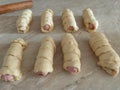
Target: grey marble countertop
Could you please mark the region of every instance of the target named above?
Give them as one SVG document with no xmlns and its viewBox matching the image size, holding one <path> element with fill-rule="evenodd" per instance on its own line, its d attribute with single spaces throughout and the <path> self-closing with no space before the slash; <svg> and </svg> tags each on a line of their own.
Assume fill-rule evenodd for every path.
<svg viewBox="0 0 120 90">
<path fill-rule="evenodd" d="M 26 34 L 18 34 L 16 28 L 16 22 L 18 15 L 23 11 L 18 11 L 1 15 L 0 16 L 0 66 L 2 65 L 3 59 L 11 41 L 19 37 L 21 37 L 27 41 L 29 45 L 28 46 L 24 53 L 23 61 L 22 66 L 23 77 L 22 80 L 10 83 L 0 81 L 0 90 L 120 90 L 120 74 L 116 77 L 114 78 L 109 75 L 99 67 L 96 64 L 98 60 L 98 59 L 91 50 L 88 44 L 89 35 L 85 30 L 82 21 L 81 17 L 82 13 L 82 10 L 88 7 L 89 7 L 93 10 L 96 17 L 99 22 L 99 27 L 98 31 L 105 33 L 113 47 L 120 56 L 120 53 L 120 21 L 120 0 L 33 0 L 34 2 L 34 7 L 30 9 L 32 9 L 34 15 L 34 19 L 31 28 L 30 32 Z M 78 42 L 82 54 L 81 61 L 82 67 L 81 72 L 77 75 L 74 76 L 70 74 L 63 70 L 62 66 L 63 60 L 60 43 L 61 37 L 65 32 L 64 31 L 61 24 L 61 11 L 65 8 L 69 8 L 73 11 L 78 25 L 80 29 L 79 31 L 73 34 Z M 45 37 L 46 36 L 51 36 L 55 39 L 57 47 L 57 51 L 55 55 L 54 62 L 54 72 L 46 77 L 41 78 L 37 76 L 33 73 L 33 69 L 35 60 L 40 44 L 41 38 Z M 47 9 L 45 8 L 52 8 L 56 15 L 54 20 L 55 24 L 55 29 L 54 31 L 50 33 L 44 34 L 40 32 L 40 16 L 43 10 Z M 0 5 L 13 2 L 15 2 L 18 0 L 0 0 Z"/>
</svg>

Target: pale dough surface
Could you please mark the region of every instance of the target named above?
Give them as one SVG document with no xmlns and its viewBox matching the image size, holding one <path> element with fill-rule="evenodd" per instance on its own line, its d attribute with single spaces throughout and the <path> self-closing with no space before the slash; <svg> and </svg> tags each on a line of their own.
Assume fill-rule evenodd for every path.
<svg viewBox="0 0 120 90">
<path fill-rule="evenodd" d="M 61 44 L 64 58 L 64 60 L 63 67 L 66 71 L 68 66 L 69 67 L 70 65 L 70 67 L 74 67 L 78 69 L 78 73 L 77 71 L 78 74 L 81 70 L 81 62 L 80 64 L 81 53 L 78 47 L 78 43 L 77 42 L 73 36 L 72 34 L 66 33 L 62 38 Z"/>
<path fill-rule="evenodd" d="M 118 54 L 116 52 L 112 47 L 108 41 L 109 40 L 104 40 L 108 38 L 102 33 L 100 32 L 92 32 L 90 36 L 90 42 L 89 42 L 91 47 L 95 53 L 97 57 L 98 55 L 99 59 L 98 64 L 100 66 L 107 72 L 111 75 L 113 76 L 117 76 L 119 72 L 120 64 L 120 58 Z M 92 39 L 94 41 L 95 39 L 96 42 L 93 43 L 95 44 L 91 44 Z M 97 42 L 97 38 L 99 41 Z"/>
<path fill-rule="evenodd" d="M 43 38 L 43 40 L 41 41 L 41 45 L 39 49 L 38 54 L 36 59 L 34 68 L 34 72 L 39 74 L 40 73 L 44 74 L 45 75 L 46 75 L 53 72 L 53 60 L 55 52 L 55 48 L 56 48 L 54 41 L 52 38 L 53 37 L 47 37 Z"/>
<path fill-rule="evenodd" d="M 32 20 L 32 11 L 29 9 L 25 9 L 27 10 L 24 10 L 18 18 L 17 22 L 16 23 L 17 29 L 19 34 L 20 33 L 27 33 L 30 29 L 30 24 Z"/>
<path fill-rule="evenodd" d="M 90 8 L 86 8 L 88 9 L 83 10 L 83 15 L 82 15 L 85 26 L 87 31 L 89 32 L 93 32 L 97 30 L 98 26 L 98 22 L 95 17 L 92 10 Z M 90 24 L 94 25 L 94 29 L 90 29 L 89 27 L 89 23 Z"/>
<path fill-rule="evenodd" d="M 23 39 L 19 38 L 15 40 L 11 43 L 10 47 L 7 52 L 4 58 L 4 60 L 2 66 L 0 70 L 0 76 L 3 75 L 7 74 L 12 75 L 14 76 L 14 80 L 12 81 L 20 80 L 22 76 L 21 68 L 21 64 L 23 59 L 22 58 L 24 47 L 24 46 L 28 45 L 27 44 Z"/>
<path fill-rule="evenodd" d="M 62 21 L 63 27 L 66 32 L 74 32 L 79 30 L 79 27 L 77 25 L 73 12 L 69 9 L 65 9 L 62 13 Z M 71 27 L 73 27 L 73 30 L 72 31 L 68 28 Z"/>
<path fill-rule="evenodd" d="M 50 9 L 48 9 L 44 11 L 43 12 L 41 16 L 41 31 L 44 32 L 49 32 L 53 31 L 54 27 L 54 23 L 53 20 L 54 12 Z M 50 27 L 50 29 L 49 30 L 45 30 L 43 27 L 46 25 L 49 25 Z"/>
</svg>

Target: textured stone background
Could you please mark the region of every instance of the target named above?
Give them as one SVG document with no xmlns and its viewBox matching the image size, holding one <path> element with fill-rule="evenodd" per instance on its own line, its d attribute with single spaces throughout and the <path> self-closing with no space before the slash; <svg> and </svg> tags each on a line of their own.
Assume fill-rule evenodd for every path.
<svg viewBox="0 0 120 90">
<path fill-rule="evenodd" d="M 21 37 L 25 39 L 29 44 L 28 48 L 25 50 L 23 59 L 24 59 L 22 66 L 23 77 L 22 80 L 16 82 L 8 83 L 1 81 L 0 82 L 0 90 L 120 90 L 120 74 L 115 78 L 114 78 L 110 76 L 95 64 L 98 60 L 98 59 L 93 53 L 90 48 L 88 44 L 89 34 L 86 32 L 82 23 L 81 14 L 82 16 L 82 10 L 88 7 L 89 7 L 93 10 L 95 15 L 99 22 L 99 27 L 98 31 L 104 32 L 108 38 L 113 47 L 119 55 L 120 53 L 120 39 L 119 41 L 120 35 L 120 0 L 34 0 L 34 7 L 32 8 L 34 15 L 34 20 L 31 26 L 31 29 L 29 33 L 25 34 L 18 34 L 16 28 L 15 23 L 18 16 L 21 12 L 21 11 L 0 15 L 0 66 L 1 66 L 4 56 L 9 46 L 10 42 L 11 41 L 19 37 Z M 64 32 L 61 24 L 61 20 L 60 18 L 61 12 L 64 8 L 68 8 L 72 9 L 75 15 L 77 23 L 80 28 L 79 32 L 73 33 L 79 44 L 79 47 L 82 53 L 81 61 L 82 67 L 82 72 L 75 76 L 71 75 L 63 70 L 62 67 L 63 59 L 60 45 L 60 41 L 61 37 L 65 32 Z M 56 40 L 57 50 L 54 60 L 54 72 L 48 76 L 43 78 L 40 78 L 33 73 L 33 69 L 34 63 L 40 44 L 41 38 L 42 38 L 49 35 L 52 36 Z M 45 8 L 49 8 L 53 9 L 56 15 L 54 20 L 55 24 L 55 29 L 54 31 L 50 33 L 44 34 L 40 32 L 40 15 Z M 0 0 L 0 5 L 8 3 L 16 2 L 18 0 Z"/>
</svg>

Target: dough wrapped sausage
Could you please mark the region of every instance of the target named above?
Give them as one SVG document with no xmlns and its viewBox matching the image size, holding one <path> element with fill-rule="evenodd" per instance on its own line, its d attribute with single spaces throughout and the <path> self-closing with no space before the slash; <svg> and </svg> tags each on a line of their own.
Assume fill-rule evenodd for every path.
<svg viewBox="0 0 120 90">
<path fill-rule="evenodd" d="M 53 72 L 53 58 L 55 53 L 56 47 L 53 39 L 51 38 L 53 37 L 46 37 L 42 40 L 41 45 L 42 46 L 40 46 L 38 54 L 36 60 L 34 68 L 34 72 L 41 76 L 45 76 L 48 75 L 48 74 Z"/>
<path fill-rule="evenodd" d="M 99 60 L 97 64 L 103 68 L 106 72 L 113 76 L 115 76 L 119 73 L 120 63 L 120 58 L 119 56 L 111 46 L 108 40 L 104 34 L 99 32 L 93 32 L 90 34 L 90 38 L 89 43 L 93 51 L 95 52 L 96 56 L 100 57 L 99 58 Z"/>
<path fill-rule="evenodd" d="M 65 31 L 68 32 L 74 32 L 79 30 L 79 27 L 78 27 L 76 22 L 75 19 L 73 12 L 69 9 L 65 9 L 62 13 L 62 23 Z"/>
<path fill-rule="evenodd" d="M 48 9 L 44 11 L 41 16 L 41 28 L 42 32 L 49 32 L 53 31 L 54 27 L 54 23 L 53 20 L 54 12 L 50 9 Z"/>
<path fill-rule="evenodd" d="M 63 68 L 69 72 L 73 74 L 79 73 L 81 68 L 80 57 L 81 59 L 81 53 L 78 47 L 78 43 L 77 42 L 73 36 L 72 34 L 67 34 L 69 33 L 66 34 L 63 36 L 61 44 L 64 57 L 64 61 Z"/>
<path fill-rule="evenodd" d="M 20 80 L 22 76 L 21 68 L 22 58 L 23 50 L 26 48 L 27 44 L 23 39 L 19 38 L 18 39 L 13 41 L 10 46 L 10 47 L 7 52 L 4 59 L 2 66 L 0 70 L 0 79 L 4 80 L 5 81 L 13 81 Z"/>
<path fill-rule="evenodd" d="M 28 32 L 30 28 L 30 24 L 32 20 L 32 11 L 30 9 L 26 9 L 26 11 L 25 9 L 19 17 L 16 23 L 17 25 L 18 34 L 19 33 L 27 33 Z"/>
<path fill-rule="evenodd" d="M 84 24 L 86 28 L 86 29 L 88 32 L 92 32 L 96 31 L 96 30 L 98 27 L 98 22 L 95 17 L 92 10 L 89 8 L 88 8 L 84 10 L 83 13 L 82 17 L 83 17 Z"/>
</svg>

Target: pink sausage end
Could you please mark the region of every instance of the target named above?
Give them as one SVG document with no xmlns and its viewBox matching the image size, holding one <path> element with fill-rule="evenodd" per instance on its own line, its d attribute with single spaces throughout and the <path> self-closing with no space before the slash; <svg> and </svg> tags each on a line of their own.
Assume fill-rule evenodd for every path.
<svg viewBox="0 0 120 90">
<path fill-rule="evenodd" d="M 73 74 L 78 72 L 78 69 L 76 67 L 68 66 L 67 69 L 69 72 Z"/>
<path fill-rule="evenodd" d="M 74 31 L 74 27 L 73 26 L 69 26 L 69 28 L 67 28 L 71 31 Z"/>
<path fill-rule="evenodd" d="M 15 78 L 14 77 L 13 75 L 5 74 L 6 75 L 2 75 L 1 78 L 5 81 L 11 81 Z"/>
<path fill-rule="evenodd" d="M 89 23 L 88 22 L 88 27 L 89 29 L 94 30 L 95 28 L 95 26 L 93 24 Z"/>
<path fill-rule="evenodd" d="M 50 25 L 47 24 L 43 26 L 44 30 L 48 30 L 47 31 L 50 29 Z"/>
</svg>

